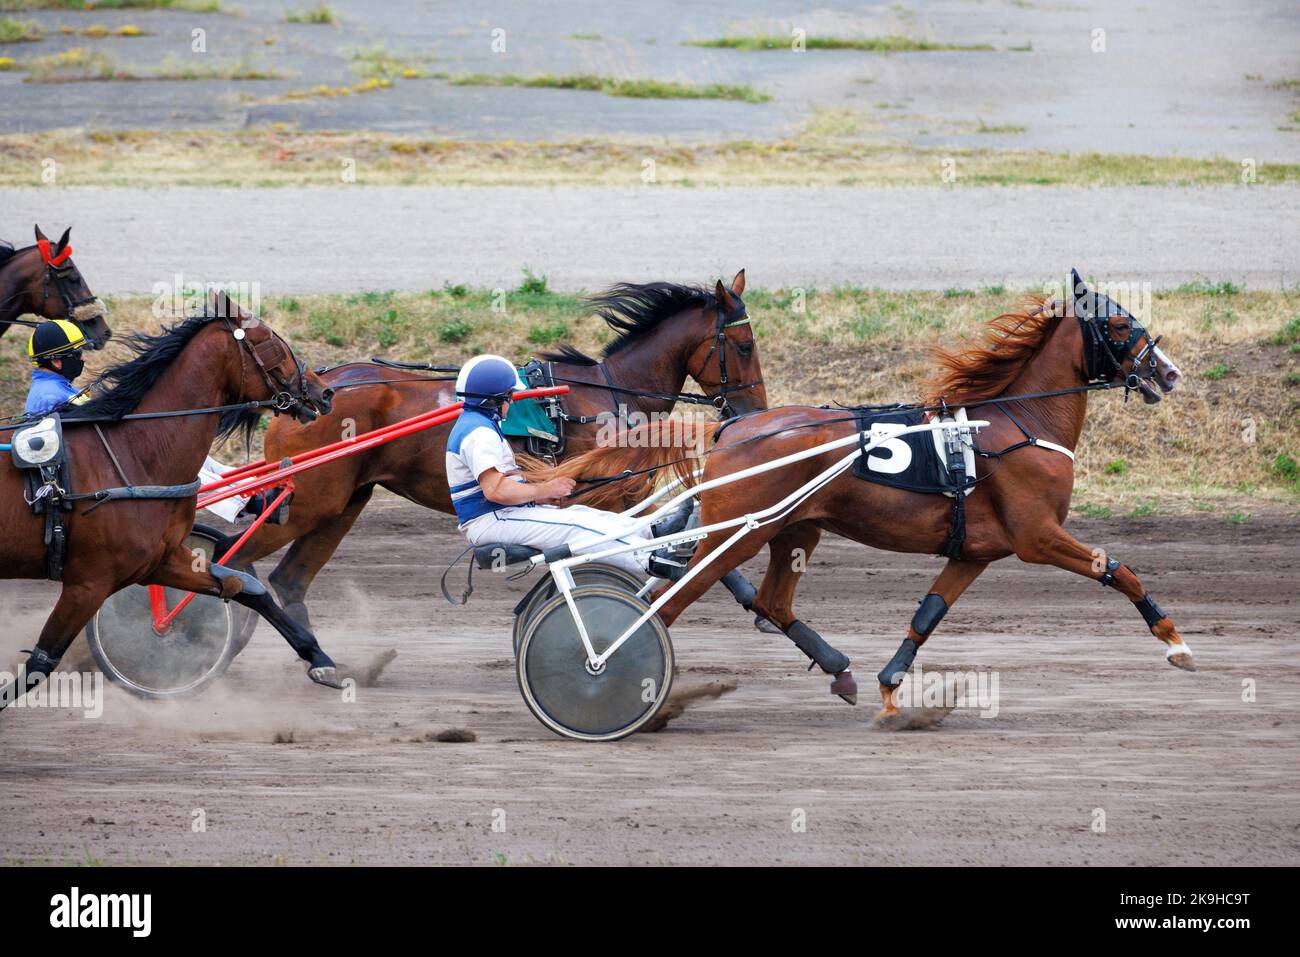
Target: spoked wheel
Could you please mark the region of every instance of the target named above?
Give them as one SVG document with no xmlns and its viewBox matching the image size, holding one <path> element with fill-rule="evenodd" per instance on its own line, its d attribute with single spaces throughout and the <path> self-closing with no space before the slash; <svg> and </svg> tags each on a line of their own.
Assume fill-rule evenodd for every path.
<svg viewBox="0 0 1300 957">
<path fill-rule="evenodd" d="M 517 661 L 517 674 L 521 692 L 530 710 L 546 726 L 562 736 L 585 741 L 611 741 L 630 735 L 652 720 L 668 697 L 675 665 L 669 632 L 657 615 L 644 622 L 594 674 L 564 594 L 557 594 L 537 609 L 525 631 Z M 647 610 L 648 604 L 626 591 L 602 585 L 588 585 L 574 590 L 573 597 L 597 655 L 606 649 Z"/>
<path fill-rule="evenodd" d="M 112 595 L 86 626 L 86 637 L 93 658 L 108 678 L 136 695 L 149 698 L 174 698 L 197 692 L 220 677 L 241 648 L 238 639 L 245 620 L 236 612 L 246 610 L 211 596 L 198 595 L 161 636 L 154 628 L 149 587 L 133 585 Z M 202 550 L 210 559 L 216 535 L 210 529 L 196 528 L 186 540 L 187 547 Z M 187 593 L 171 588 L 164 589 L 168 608 L 173 608 Z"/>
<path fill-rule="evenodd" d="M 602 563 L 588 563 L 570 569 L 575 586 L 602 585 L 635 594 L 644 586 L 645 582 L 631 573 L 619 567 Z M 543 604 L 558 593 L 553 577 L 548 572 L 525 596 L 518 606 L 514 622 L 512 639 L 514 651 L 517 658 L 524 633 L 533 615 Z"/>
<path fill-rule="evenodd" d="M 228 606 L 234 616 L 238 630 L 236 655 L 246 647 L 260 619 L 259 614 L 244 606 L 231 603 Z M 199 523 L 193 526 L 192 536 L 205 539 L 210 543 L 205 550 L 209 560 L 212 556 L 215 544 L 225 536 L 213 527 Z M 257 573 L 254 565 L 250 565 L 244 570 L 256 577 Z"/>
</svg>

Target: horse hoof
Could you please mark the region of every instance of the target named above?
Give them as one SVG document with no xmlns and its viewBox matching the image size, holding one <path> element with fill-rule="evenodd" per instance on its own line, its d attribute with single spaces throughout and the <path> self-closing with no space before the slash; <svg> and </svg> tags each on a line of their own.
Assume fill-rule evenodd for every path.
<svg viewBox="0 0 1300 957">
<path fill-rule="evenodd" d="M 851 672 L 846 670 L 837 674 L 831 684 L 831 692 L 838 696 L 851 705 L 857 705 L 858 689 L 857 683 Z"/>
<path fill-rule="evenodd" d="M 340 680 L 338 668 L 333 665 L 328 666 L 314 667 L 308 670 L 308 676 L 314 682 L 333 689 L 342 689 L 343 685 Z"/>
<path fill-rule="evenodd" d="M 779 635 L 783 635 L 784 631 L 775 624 L 762 616 L 756 615 L 754 621 L 755 628 L 761 632 L 769 634 Z"/>
<path fill-rule="evenodd" d="M 1191 672 L 1195 672 L 1197 670 L 1191 653 L 1181 652 L 1176 654 L 1170 655 L 1167 659 L 1170 664 L 1180 669 Z"/>
<path fill-rule="evenodd" d="M 907 725 L 907 719 L 901 710 L 887 711 L 883 710 L 874 715 L 873 724 L 878 729 L 888 731 L 902 730 Z"/>
</svg>

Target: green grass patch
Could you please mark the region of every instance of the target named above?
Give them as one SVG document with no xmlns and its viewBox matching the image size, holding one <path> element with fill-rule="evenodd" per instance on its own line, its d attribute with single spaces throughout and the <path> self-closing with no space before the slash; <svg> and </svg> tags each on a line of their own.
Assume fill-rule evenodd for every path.
<svg viewBox="0 0 1300 957">
<path fill-rule="evenodd" d="M 1251 513 L 1243 512 L 1235 512 L 1229 516 L 1229 520 L 1231 523 L 1239 525 L 1248 523 L 1252 517 Z"/>
<path fill-rule="evenodd" d="M 1104 472 L 1108 475 L 1121 476 L 1127 472 L 1127 463 L 1125 459 L 1119 458 L 1108 462 L 1104 468 Z"/>
<path fill-rule="evenodd" d="M 313 6 L 295 11 L 286 11 L 284 18 L 285 23 L 317 25 L 331 25 L 337 23 L 338 19 L 337 15 L 325 2 L 319 2 Z"/>
<path fill-rule="evenodd" d="M 569 327 L 567 322 L 557 321 L 535 326 L 530 329 L 527 336 L 529 342 L 536 345 L 550 345 L 565 339 L 569 336 Z"/>
<path fill-rule="evenodd" d="M 1217 381 L 1226 377 L 1231 371 L 1231 367 L 1224 362 L 1220 361 L 1207 369 L 1202 373 L 1202 377 L 1211 381 Z"/>
<path fill-rule="evenodd" d="M 1139 518 L 1148 517 L 1155 514 L 1157 510 L 1155 505 L 1151 503 L 1140 503 L 1129 512 L 1127 517 L 1132 518 Z"/>
<path fill-rule="evenodd" d="M 1284 452 L 1279 452 L 1272 465 L 1272 471 L 1283 481 L 1291 484 L 1300 492 L 1300 465 L 1294 457 Z"/>
<path fill-rule="evenodd" d="M 1204 278 L 1200 278 L 1190 282 L 1184 283 L 1178 287 L 1177 292 L 1190 293 L 1211 296 L 1230 296 L 1238 294 L 1242 291 L 1241 287 L 1230 281 L 1212 282 Z"/>
<path fill-rule="evenodd" d="M 1098 505 L 1091 503 L 1082 503 L 1075 506 L 1075 510 L 1085 517 L 1091 518 L 1108 519 L 1112 517 L 1112 512 L 1109 507 L 1102 505 Z"/>
<path fill-rule="evenodd" d="M 962 45 L 917 39 L 901 35 L 888 35 L 877 37 L 852 38 L 825 36 L 809 36 L 804 38 L 804 47 L 808 50 L 851 50 L 880 53 L 959 51 L 965 52 L 992 51 L 994 47 L 987 44 Z M 750 51 L 793 50 L 794 38 L 775 35 L 752 35 L 685 41 L 684 45 L 698 47 Z"/>
<path fill-rule="evenodd" d="M 427 61 L 422 58 L 390 52 L 382 42 L 352 51 L 350 62 L 350 67 L 355 75 L 373 79 L 422 78 L 427 75 L 424 69 Z"/>
<path fill-rule="evenodd" d="M 996 125 L 987 124 L 981 118 L 976 132 L 983 134 L 1018 134 L 1026 132 L 1026 127 L 1012 124 Z"/>
<path fill-rule="evenodd" d="M 473 327 L 468 321 L 458 319 L 445 322 L 438 331 L 439 341 L 450 344 L 464 342 L 469 338 L 473 331 Z"/>
<path fill-rule="evenodd" d="M 453 86 L 486 86 L 543 88 L 588 91 L 616 97 L 659 99 L 710 99 L 762 103 L 770 101 L 771 96 L 747 85 L 727 84 L 693 84 L 647 79 L 621 79 L 590 74 L 552 75 L 544 74 L 528 77 L 511 74 L 464 73 L 450 76 L 447 81 Z"/>
<path fill-rule="evenodd" d="M 8 17 L 0 18 L 0 44 L 5 44 L 23 42 L 35 42 L 42 39 L 43 33 L 39 25 L 32 21 L 20 21 Z"/>
<path fill-rule="evenodd" d="M 1275 335 L 1266 340 L 1269 344 L 1293 346 L 1300 342 L 1300 317 L 1296 317 L 1286 322 Z"/>
</svg>

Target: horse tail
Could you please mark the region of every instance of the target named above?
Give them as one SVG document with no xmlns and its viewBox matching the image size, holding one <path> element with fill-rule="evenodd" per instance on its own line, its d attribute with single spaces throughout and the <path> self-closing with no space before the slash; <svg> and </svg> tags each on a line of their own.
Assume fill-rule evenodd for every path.
<svg viewBox="0 0 1300 957">
<path fill-rule="evenodd" d="M 694 473 L 702 467 L 717 423 L 673 415 L 619 431 L 594 449 L 569 457 L 552 466 L 528 456 L 516 456 L 529 481 L 543 481 L 558 477 L 572 478 L 578 483 L 572 497 L 576 503 L 609 510 L 622 510 L 648 496 L 659 481 L 676 477 L 686 485 L 694 484 Z"/>
</svg>

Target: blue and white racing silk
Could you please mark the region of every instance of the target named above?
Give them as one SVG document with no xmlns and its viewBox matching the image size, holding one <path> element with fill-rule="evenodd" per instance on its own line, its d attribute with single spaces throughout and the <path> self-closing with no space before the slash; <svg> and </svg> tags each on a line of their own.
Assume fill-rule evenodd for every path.
<svg viewBox="0 0 1300 957">
<path fill-rule="evenodd" d="M 607 536 L 616 536 L 617 544 L 648 544 L 649 530 L 633 530 L 634 521 L 618 514 L 576 505 L 561 508 L 533 503 L 509 506 L 492 502 L 484 495 L 477 478 L 492 467 L 518 481 L 526 481 L 521 475 L 512 475 L 517 469 L 516 459 L 495 418 L 477 409 L 464 408 L 446 443 L 446 473 L 460 529 L 471 544 L 504 543 L 530 546 L 543 551 L 564 544 L 576 549 Z M 640 576 L 645 573 L 646 556 L 628 552 L 610 557 L 607 561 Z"/>
<path fill-rule="evenodd" d="M 502 434 L 498 419 L 477 409 L 465 408 L 457 420 L 448 439 L 446 455 L 446 471 L 453 505 L 461 527 L 476 518 L 505 507 L 486 499 L 477 478 L 491 467 L 508 474 L 517 470 L 517 465 L 511 448 Z M 523 476 L 515 476 L 514 480 L 524 482 Z"/>
</svg>

